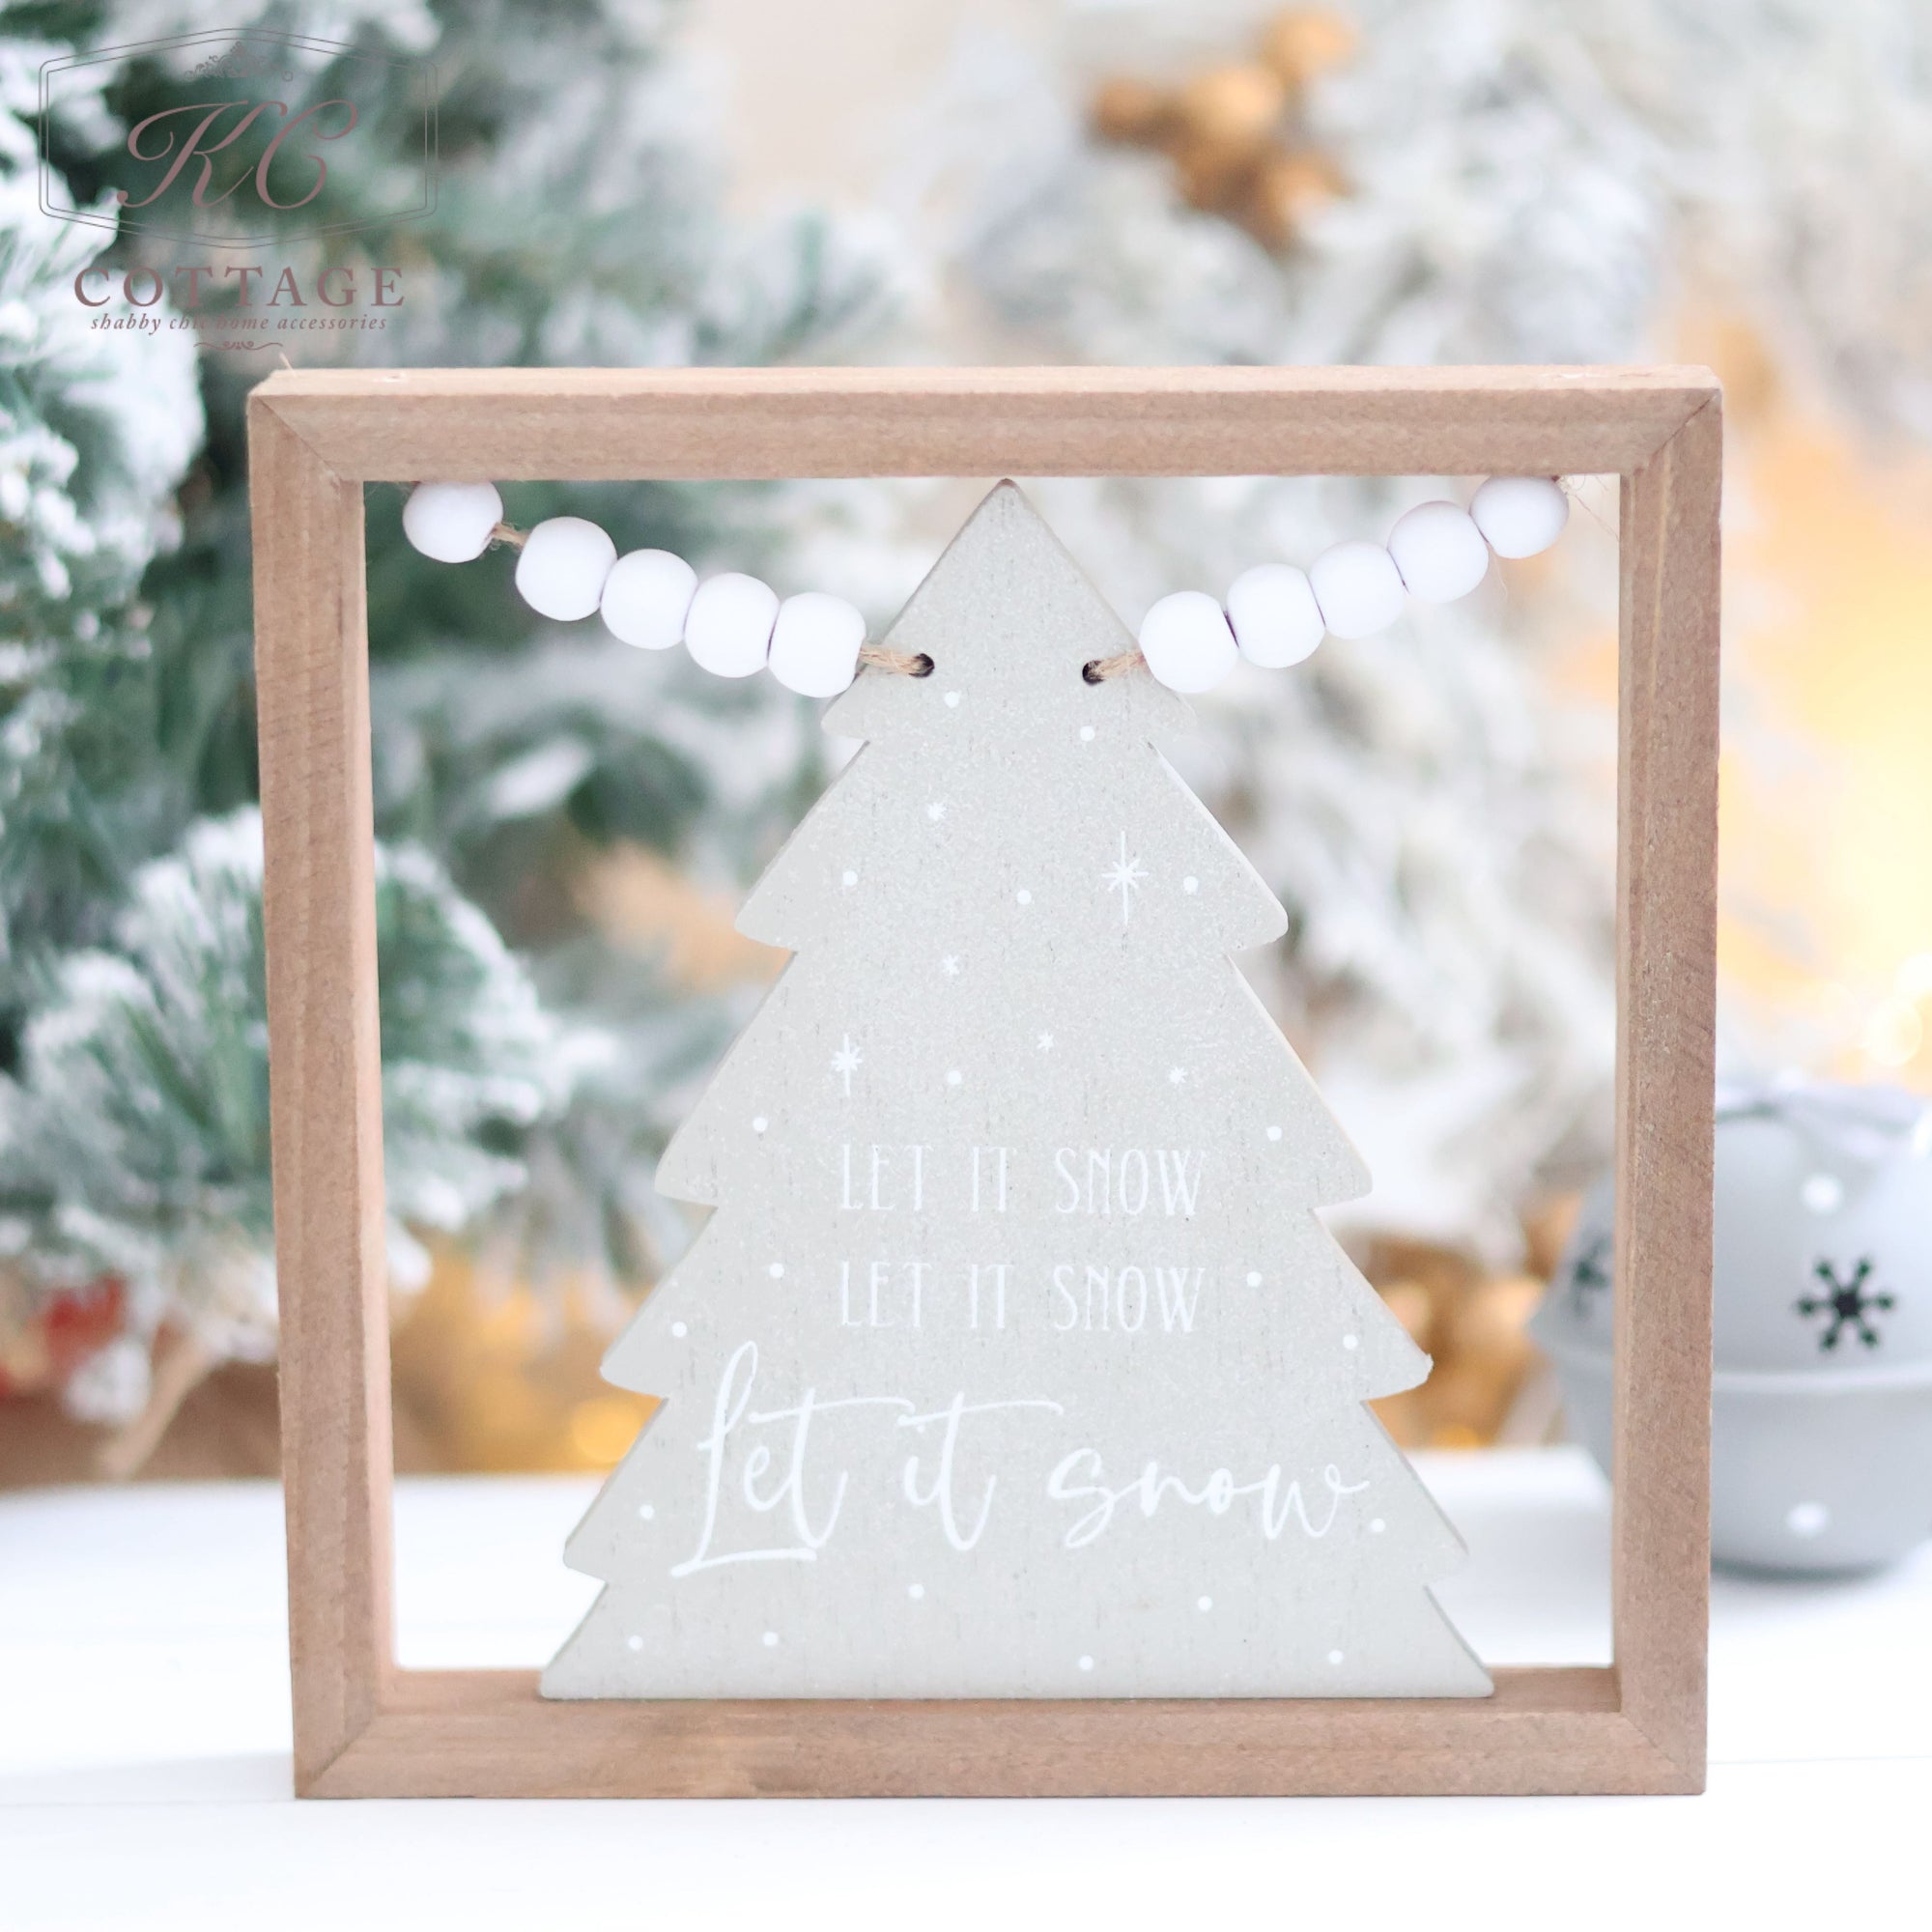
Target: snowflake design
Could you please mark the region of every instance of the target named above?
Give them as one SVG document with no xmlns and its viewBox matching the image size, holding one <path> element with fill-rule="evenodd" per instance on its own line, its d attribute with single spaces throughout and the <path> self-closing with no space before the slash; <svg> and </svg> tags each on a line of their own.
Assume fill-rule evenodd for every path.
<svg viewBox="0 0 1932 1932">
<path fill-rule="evenodd" d="M 949 978 L 957 977 L 961 971 L 961 961 L 957 955 L 947 955 L 942 958 L 941 969 L 944 975 Z"/>
<path fill-rule="evenodd" d="M 948 809 L 947 801 L 941 799 L 930 802 L 926 808 L 928 819 L 936 823 L 945 819 Z"/>
<path fill-rule="evenodd" d="M 1167 1078 L 1172 1086 L 1179 1087 L 1187 1078 L 1186 1070 L 1179 1065 L 1169 1067 Z"/>
<path fill-rule="evenodd" d="M 862 1064 L 862 1057 L 847 1034 L 842 1038 L 840 1047 L 830 1062 L 831 1071 L 842 1078 L 844 1097 L 850 1097 L 852 1091 L 852 1075 Z"/>
<path fill-rule="evenodd" d="M 1051 1051 L 1054 1046 L 1054 1037 L 1051 1033 L 1042 1031 L 1038 1034 L 1037 1043 L 1037 1050 L 1044 1052 Z"/>
<path fill-rule="evenodd" d="M 1572 1270 L 1569 1284 L 1573 1312 L 1580 1318 L 1589 1318 L 1596 1307 L 1599 1295 L 1610 1286 L 1609 1263 L 1612 1250 L 1612 1237 L 1605 1234 L 1598 1234 L 1591 1238 L 1580 1253 Z"/>
<path fill-rule="evenodd" d="M 1875 1264 L 1867 1256 L 1859 1260 L 1849 1281 L 1839 1281 L 1834 1265 L 1820 1260 L 1812 1272 L 1831 1292 L 1823 1296 L 1803 1295 L 1794 1306 L 1803 1317 L 1825 1315 L 1830 1319 L 1820 1337 L 1821 1351 L 1837 1349 L 1843 1329 L 1850 1325 L 1865 1348 L 1877 1348 L 1882 1338 L 1866 1319 L 1870 1311 L 1890 1311 L 1896 1306 L 1895 1297 L 1887 1292 L 1867 1296 L 1863 1287 Z"/>
<path fill-rule="evenodd" d="M 1148 875 L 1141 866 L 1138 855 L 1129 857 L 1127 836 L 1124 832 L 1121 835 L 1119 860 L 1102 874 L 1103 883 L 1108 891 L 1117 891 L 1121 894 L 1123 930 L 1129 922 L 1133 895 Z"/>
</svg>

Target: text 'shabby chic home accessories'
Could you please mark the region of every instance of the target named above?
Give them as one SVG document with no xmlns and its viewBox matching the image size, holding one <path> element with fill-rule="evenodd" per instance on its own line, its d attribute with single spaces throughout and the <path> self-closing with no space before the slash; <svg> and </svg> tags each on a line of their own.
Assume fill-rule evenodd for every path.
<svg viewBox="0 0 1932 1932">
<path fill-rule="evenodd" d="M 315 1795 L 1650 1791 L 1699 1789 L 1703 1773 L 1717 630 L 1718 389 L 1704 371 L 1666 370 L 403 372 L 278 375 L 257 389 L 251 415 L 274 1123 L 298 1787 Z M 1615 1665 L 1495 1671 L 1492 1696 L 1180 1695 L 1156 1632 L 1120 1681 L 1069 1690 L 1012 1671 L 889 1701 L 770 1695 L 542 1698 L 530 1672 L 404 1672 L 394 1663 L 388 1551 L 389 1460 L 361 532 L 362 485 L 423 478 L 1243 473 L 1622 474 L 1617 1276 Z M 1115 689 L 1130 704 L 1156 689 L 1143 673 Z M 913 685 L 862 679 L 854 701 Z"/>
</svg>

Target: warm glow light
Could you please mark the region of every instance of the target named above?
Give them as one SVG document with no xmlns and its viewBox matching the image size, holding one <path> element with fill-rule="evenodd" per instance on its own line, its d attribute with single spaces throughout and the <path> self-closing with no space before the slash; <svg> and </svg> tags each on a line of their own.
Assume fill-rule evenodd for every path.
<svg viewBox="0 0 1932 1932">
<path fill-rule="evenodd" d="M 1868 1058 L 1885 1067 L 1901 1067 L 1915 1058 L 1923 1040 L 1923 1026 L 1916 1006 L 1895 998 L 1883 1002 L 1872 1014 L 1864 1032 L 1863 1048 Z"/>
<path fill-rule="evenodd" d="M 1895 976 L 1894 988 L 1900 998 L 1917 1003 L 1932 997 L 1932 952 L 1918 953 L 1904 962 Z"/>
</svg>

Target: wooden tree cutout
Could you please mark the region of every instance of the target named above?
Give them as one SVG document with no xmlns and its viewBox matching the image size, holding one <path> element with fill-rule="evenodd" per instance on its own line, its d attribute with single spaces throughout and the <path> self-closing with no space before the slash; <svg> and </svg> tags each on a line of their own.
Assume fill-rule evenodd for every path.
<svg viewBox="0 0 1932 1932">
<path fill-rule="evenodd" d="M 1131 646 L 1121 625 L 1012 484 L 992 492 L 908 604 L 887 641 L 934 664 L 923 679 L 870 670 L 827 712 L 827 730 L 868 742 L 782 850 L 743 909 L 742 930 L 797 953 L 664 1156 L 659 1186 L 717 1212 L 609 1355 L 609 1378 L 664 1402 L 572 1537 L 566 1560 L 607 1585 L 541 1682 L 550 1697 L 1481 1696 L 1491 1683 L 1429 1595 L 1462 1547 L 1364 1402 L 1420 1382 L 1429 1365 L 1345 1257 L 1314 1211 L 1366 1191 L 1368 1177 L 1306 1073 L 1226 955 L 1280 936 L 1285 915 L 1258 876 L 1149 741 L 1188 726 L 1187 706 L 1142 672 L 1089 685 L 1081 667 Z"/>
</svg>

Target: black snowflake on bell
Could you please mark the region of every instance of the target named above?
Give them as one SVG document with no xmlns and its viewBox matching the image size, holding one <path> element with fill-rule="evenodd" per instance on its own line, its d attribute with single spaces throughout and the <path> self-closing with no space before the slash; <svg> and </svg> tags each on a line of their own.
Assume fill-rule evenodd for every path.
<svg viewBox="0 0 1932 1932">
<path fill-rule="evenodd" d="M 1609 1288 L 1611 1279 L 1608 1264 L 1612 1250 L 1612 1236 L 1600 1234 L 1591 1237 L 1578 1254 L 1572 1267 L 1569 1282 L 1573 1310 L 1580 1318 L 1589 1318 L 1603 1293 Z"/>
<path fill-rule="evenodd" d="M 1830 1291 L 1824 1295 L 1803 1295 L 1794 1305 L 1804 1317 L 1823 1315 L 1830 1319 L 1820 1337 L 1820 1349 L 1827 1351 L 1837 1349 L 1843 1331 L 1850 1326 L 1866 1348 L 1877 1348 L 1882 1338 L 1867 1318 L 1872 1312 L 1889 1312 L 1896 1306 L 1894 1296 L 1888 1292 L 1867 1295 L 1863 1290 L 1874 1264 L 1869 1257 L 1860 1259 L 1848 1281 L 1840 1281 L 1834 1264 L 1821 1260 L 1814 1265 L 1814 1274 Z"/>
</svg>

